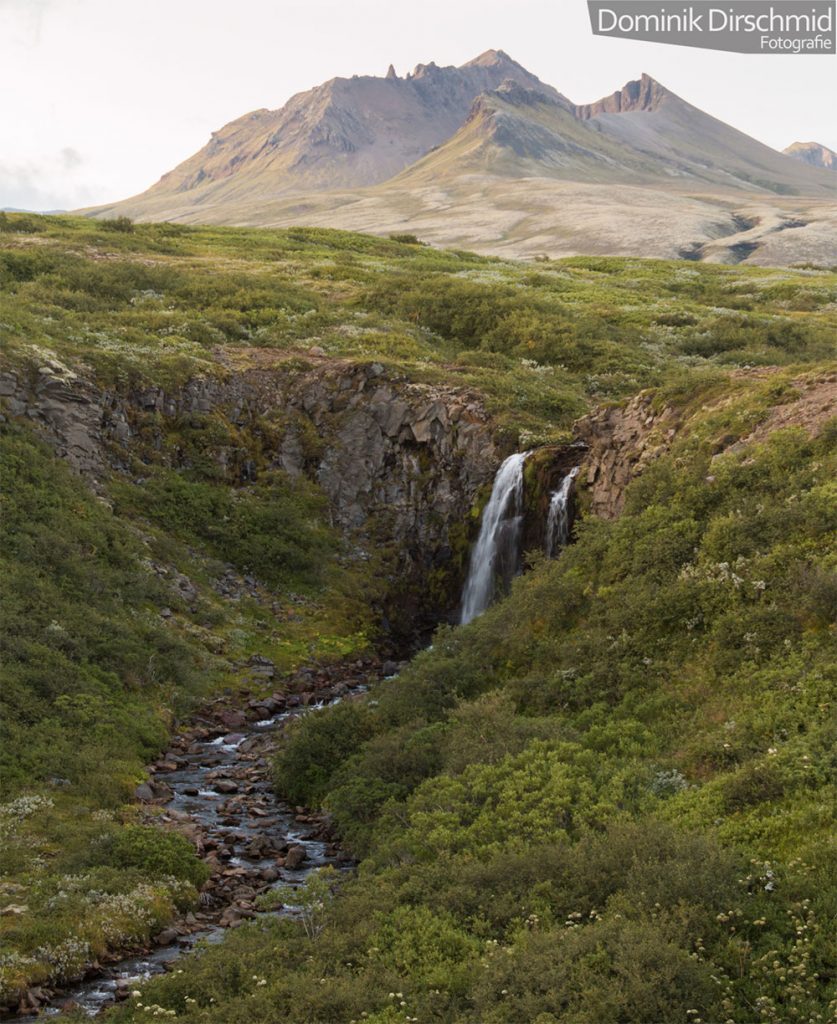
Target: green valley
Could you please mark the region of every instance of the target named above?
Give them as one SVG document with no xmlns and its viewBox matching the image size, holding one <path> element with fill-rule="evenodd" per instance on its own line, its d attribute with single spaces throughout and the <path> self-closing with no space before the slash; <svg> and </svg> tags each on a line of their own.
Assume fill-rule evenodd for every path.
<svg viewBox="0 0 837 1024">
<path fill-rule="evenodd" d="M 177 772 L 178 738 L 197 721 L 207 742 L 234 747 L 246 718 L 223 727 L 206 715 L 214 700 L 258 717 L 339 698 L 315 713 L 290 714 L 269 767 L 275 794 L 302 823 L 315 820 L 352 860 L 298 876 L 284 863 L 248 877 L 243 919 L 105 1011 L 115 1023 L 166 1017 L 191 1022 L 461 1022 L 767 1024 L 837 1020 L 834 710 L 837 602 L 837 268 L 781 268 L 593 256 L 521 262 L 432 248 L 409 234 L 386 239 L 322 229 L 243 229 L 0 213 L 0 404 L 2 408 L 2 659 L 0 1000 L 11 1011 L 59 1002 L 86 973 L 143 948 L 203 908 L 221 867 L 185 830 L 172 827 L 149 764 Z M 457 625 L 460 595 L 497 469 L 507 455 L 526 450 L 523 571 L 505 594 L 467 626 Z M 550 491 L 574 467 L 572 542 L 548 559 L 540 542 Z M 347 666 L 358 692 L 318 694 L 316 674 Z M 64 1019 L 87 1020 L 83 1008 L 67 1006 Z"/>
</svg>

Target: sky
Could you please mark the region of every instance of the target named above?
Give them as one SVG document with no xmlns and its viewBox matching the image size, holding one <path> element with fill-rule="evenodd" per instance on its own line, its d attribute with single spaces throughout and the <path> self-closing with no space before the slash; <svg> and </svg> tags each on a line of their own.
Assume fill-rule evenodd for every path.
<svg viewBox="0 0 837 1024">
<path fill-rule="evenodd" d="M 211 132 L 252 109 L 280 107 L 292 95 L 337 75 L 385 74 L 390 62 L 402 76 L 418 63 L 461 64 L 489 48 L 501 49 L 577 103 L 591 102 L 647 72 L 689 102 L 777 149 L 796 141 L 817 141 L 837 150 L 837 57 L 826 55 L 743 55 L 592 36 L 585 0 L 167 0 L 0 0 L 0 206 L 42 210 L 67 209 L 109 202 L 140 192 L 207 142 Z"/>
</svg>

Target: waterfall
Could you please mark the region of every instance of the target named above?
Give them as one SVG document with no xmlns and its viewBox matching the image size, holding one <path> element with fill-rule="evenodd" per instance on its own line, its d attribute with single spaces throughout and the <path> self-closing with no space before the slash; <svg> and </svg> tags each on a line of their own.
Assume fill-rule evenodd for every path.
<svg viewBox="0 0 837 1024">
<path fill-rule="evenodd" d="M 574 467 L 563 478 L 558 489 L 551 495 L 548 513 L 545 543 L 547 557 L 554 557 L 560 548 L 565 547 L 569 540 L 570 522 L 570 498 L 573 481 L 578 473 L 578 467 Z"/>
<path fill-rule="evenodd" d="M 520 570 L 520 545 L 523 516 L 523 464 L 529 452 L 512 454 L 501 465 L 496 475 L 490 498 L 483 512 L 479 536 L 471 554 L 469 570 L 462 598 L 461 624 L 466 624 L 486 610 L 493 600 L 498 576 L 505 587 Z"/>
</svg>

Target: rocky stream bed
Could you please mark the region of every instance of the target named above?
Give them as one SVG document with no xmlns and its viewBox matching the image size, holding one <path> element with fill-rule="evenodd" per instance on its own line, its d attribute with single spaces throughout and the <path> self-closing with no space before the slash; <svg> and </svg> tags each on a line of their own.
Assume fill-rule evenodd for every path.
<svg viewBox="0 0 837 1024">
<path fill-rule="evenodd" d="M 294 692 L 252 698 L 246 693 L 217 699 L 192 718 L 187 728 L 174 737 L 168 750 L 150 768 L 148 781 L 137 787 L 136 798 L 146 806 L 148 820 L 187 835 L 212 874 L 200 891 L 200 906 L 156 936 L 153 947 L 107 964 L 93 965 L 87 977 L 61 992 L 33 989 L 23 999 L 16 1016 L 5 1019 L 20 1024 L 59 1015 L 66 1008 L 80 1007 L 91 1016 L 129 995 L 137 982 L 170 969 L 199 942 L 220 942 L 224 932 L 258 916 L 257 897 L 279 885 L 301 886 L 311 871 L 329 864 L 339 868 L 351 867 L 352 860 L 336 843 L 323 816 L 278 801 L 271 786 L 270 760 L 289 721 L 342 700 L 357 699 L 374 680 L 395 670 L 395 665 L 371 659 L 297 674 Z M 296 909 L 287 905 L 277 913 L 293 915 Z"/>
</svg>

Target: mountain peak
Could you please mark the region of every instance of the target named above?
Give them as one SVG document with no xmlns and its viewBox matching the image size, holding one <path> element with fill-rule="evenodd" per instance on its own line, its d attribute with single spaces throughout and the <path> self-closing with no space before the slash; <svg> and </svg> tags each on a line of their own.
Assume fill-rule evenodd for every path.
<svg viewBox="0 0 837 1024">
<path fill-rule="evenodd" d="M 837 171 L 837 152 L 817 142 L 801 142 L 797 141 L 784 149 L 783 153 L 795 159 L 813 166 Z"/>
<path fill-rule="evenodd" d="M 576 108 L 577 116 L 585 120 L 601 114 L 623 113 L 636 111 L 651 112 L 657 111 L 668 98 L 673 98 L 674 94 L 644 71 L 639 79 L 630 81 L 620 90 L 591 104 L 581 105 Z"/>
<path fill-rule="evenodd" d="M 465 68 L 472 67 L 499 67 L 520 68 L 522 67 L 501 49 L 489 49 L 461 66 Z"/>
<path fill-rule="evenodd" d="M 240 216 L 226 211 L 260 208 L 285 196 L 372 187 L 398 177 L 399 182 L 462 177 L 466 172 L 505 178 L 551 178 L 584 183 L 658 185 L 682 189 L 696 185 L 816 196 L 833 192 L 833 154 L 814 144 L 798 144 L 788 156 L 765 147 L 682 100 L 646 73 L 596 103 L 579 107 L 514 61 L 505 51 L 490 49 L 460 67 L 423 63 L 401 78 L 390 64 L 386 76 L 338 77 L 292 97 L 280 110 L 255 110 L 215 131 L 206 146 L 168 173 L 146 193 L 115 207 L 135 217 L 140 210 L 161 219 L 179 219 L 184 209 L 190 218 Z"/>
</svg>

